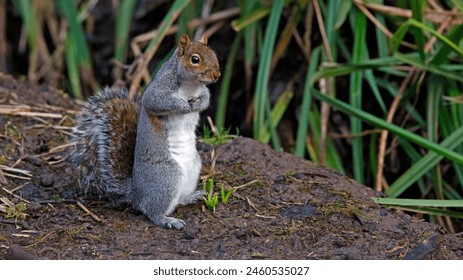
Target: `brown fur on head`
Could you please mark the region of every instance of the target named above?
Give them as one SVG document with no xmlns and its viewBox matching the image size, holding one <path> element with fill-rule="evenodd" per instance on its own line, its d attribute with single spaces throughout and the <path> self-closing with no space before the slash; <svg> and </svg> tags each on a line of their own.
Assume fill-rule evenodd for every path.
<svg viewBox="0 0 463 280">
<path fill-rule="evenodd" d="M 183 34 L 180 39 L 178 48 L 177 59 L 179 61 L 178 72 L 181 78 L 185 80 L 194 81 L 204 84 L 208 84 L 217 81 L 220 76 L 219 64 L 216 55 L 213 50 L 208 47 L 207 42 L 208 41 L 206 36 L 202 35 L 199 41 L 193 43 L 186 34 Z"/>
</svg>

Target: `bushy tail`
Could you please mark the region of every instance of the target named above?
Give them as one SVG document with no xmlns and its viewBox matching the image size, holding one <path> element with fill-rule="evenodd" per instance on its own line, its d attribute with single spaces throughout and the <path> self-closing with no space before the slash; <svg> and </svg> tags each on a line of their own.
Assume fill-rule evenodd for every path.
<svg viewBox="0 0 463 280">
<path fill-rule="evenodd" d="M 93 195 L 106 196 L 119 201 L 124 200 L 130 190 L 130 182 L 132 174 L 138 117 L 140 109 L 139 100 L 139 95 L 133 100 L 129 99 L 129 94 L 126 88 L 105 88 L 102 92 L 90 98 L 88 103 L 82 110 L 82 115 L 78 117 L 72 138 L 75 148 L 70 160 L 76 165 L 80 178 L 80 184 L 84 193 Z"/>
</svg>

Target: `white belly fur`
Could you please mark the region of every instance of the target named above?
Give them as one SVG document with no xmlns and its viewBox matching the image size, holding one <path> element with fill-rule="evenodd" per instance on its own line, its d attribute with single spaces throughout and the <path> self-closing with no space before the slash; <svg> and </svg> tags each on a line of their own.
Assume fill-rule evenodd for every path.
<svg viewBox="0 0 463 280">
<path fill-rule="evenodd" d="M 195 132 L 199 119 L 199 112 L 193 112 L 188 114 L 170 115 L 167 122 L 167 139 L 169 152 L 172 159 L 175 160 L 180 167 L 181 171 L 177 192 L 167 212 L 169 215 L 175 208 L 175 207 L 193 193 L 196 188 L 201 166 L 201 164 L 196 147 L 196 136 Z M 199 93 L 199 90 L 185 89 L 180 88 L 185 92 L 179 92 L 178 95 L 183 96 L 187 96 L 188 99 L 196 97 Z M 189 92 L 187 95 L 185 91 Z"/>
</svg>

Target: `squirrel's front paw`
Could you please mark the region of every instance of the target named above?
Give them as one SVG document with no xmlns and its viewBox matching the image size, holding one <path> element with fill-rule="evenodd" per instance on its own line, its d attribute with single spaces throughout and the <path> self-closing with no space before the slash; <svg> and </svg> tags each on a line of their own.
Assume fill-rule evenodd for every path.
<svg viewBox="0 0 463 280">
<path fill-rule="evenodd" d="M 206 99 L 208 98 L 204 95 L 199 96 L 199 97 L 188 100 L 188 102 L 191 107 L 192 111 L 201 111 L 207 108 L 208 104 L 208 103 Z"/>
</svg>

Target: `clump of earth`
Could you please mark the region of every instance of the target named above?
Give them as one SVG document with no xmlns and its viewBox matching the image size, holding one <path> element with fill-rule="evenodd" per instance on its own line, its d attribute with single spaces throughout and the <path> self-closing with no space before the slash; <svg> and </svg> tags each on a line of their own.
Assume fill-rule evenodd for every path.
<svg viewBox="0 0 463 280">
<path fill-rule="evenodd" d="M 237 137 L 224 144 L 211 146 L 199 141 L 198 146 L 203 162 L 202 178 L 213 178 L 214 192 L 219 193 L 221 188 L 235 190 L 226 203 L 219 202 L 214 211 L 207 208 L 204 202 L 178 207 L 173 215 L 186 221 L 187 226 L 181 231 L 164 229 L 154 225 L 143 215 L 129 208 L 114 208 L 105 200 L 82 196 L 79 192 L 75 168 L 66 160 L 70 147 L 68 139 L 80 106 L 61 92 L 52 88 L 35 86 L 18 82 L 10 76 L 0 73 L 0 259 L 459 259 L 463 258 L 463 239 L 461 234 L 446 234 L 442 228 L 404 213 L 377 204 L 370 198 L 382 195 L 332 170 L 286 153 L 274 151 L 268 146 L 247 138 Z"/>
</svg>

